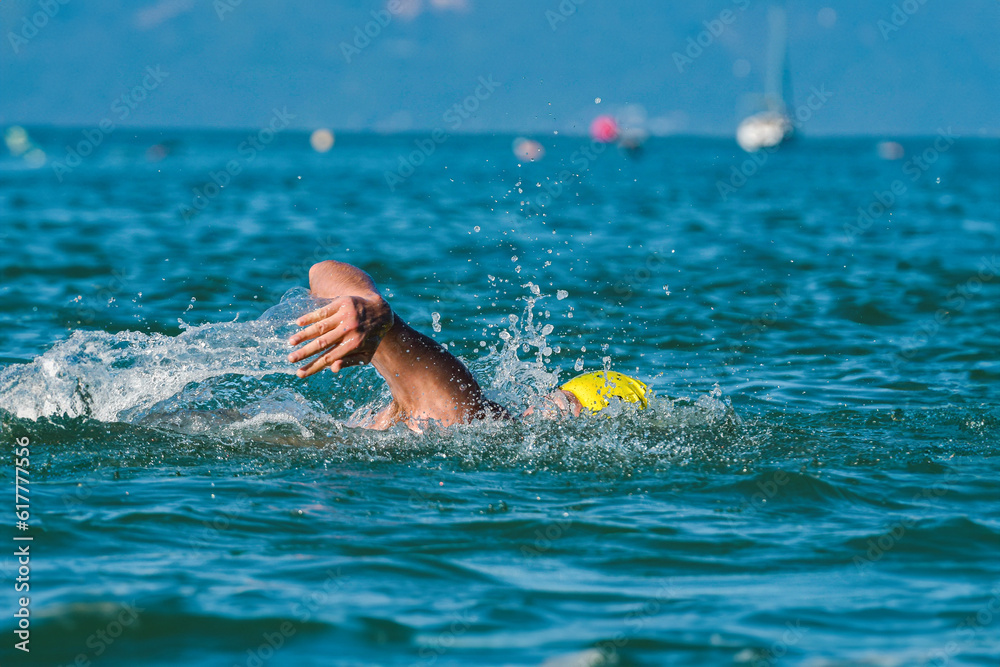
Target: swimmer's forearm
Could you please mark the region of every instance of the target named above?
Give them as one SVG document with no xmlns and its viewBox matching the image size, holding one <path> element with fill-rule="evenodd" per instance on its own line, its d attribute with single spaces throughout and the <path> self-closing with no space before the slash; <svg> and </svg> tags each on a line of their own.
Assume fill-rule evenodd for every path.
<svg viewBox="0 0 1000 667">
<path fill-rule="evenodd" d="M 372 364 L 386 381 L 395 400 L 408 419 L 419 421 L 433 419 L 445 424 L 467 421 L 482 412 L 485 401 L 478 383 L 464 364 L 436 342 L 417 331 L 395 316 L 392 327 L 381 342 L 372 359 Z"/>
</svg>

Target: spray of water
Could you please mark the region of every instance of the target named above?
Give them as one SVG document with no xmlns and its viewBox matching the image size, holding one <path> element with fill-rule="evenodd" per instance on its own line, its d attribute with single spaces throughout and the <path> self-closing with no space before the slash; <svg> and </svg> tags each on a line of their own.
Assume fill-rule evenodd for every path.
<svg viewBox="0 0 1000 667">
<path fill-rule="evenodd" d="M 741 439 L 742 426 L 720 391 L 681 401 L 654 396 L 647 411 L 617 402 L 595 417 L 553 421 L 538 417 L 434 430 L 418 437 L 401 428 L 387 433 L 371 433 L 352 427 L 351 415 L 380 407 L 390 399 L 385 386 L 371 368 L 352 369 L 303 382 L 294 376 L 295 366 L 287 362 L 287 338 L 296 328 L 293 320 L 323 303 L 297 287 L 255 321 L 185 326 L 179 336 L 125 332 L 78 331 L 30 363 L 12 365 L 0 372 L 0 408 L 20 419 L 81 418 L 212 437 L 329 446 L 370 459 L 444 455 L 473 466 L 488 461 L 542 468 L 552 465 L 621 466 L 628 461 L 676 461 L 689 455 L 691 448 L 718 447 Z M 551 367 L 553 325 L 535 319 L 535 308 L 547 297 L 538 286 L 527 282 L 520 312 L 511 314 L 483 357 L 467 361 L 489 395 L 516 414 L 537 403 L 559 383 L 559 370 Z"/>
</svg>

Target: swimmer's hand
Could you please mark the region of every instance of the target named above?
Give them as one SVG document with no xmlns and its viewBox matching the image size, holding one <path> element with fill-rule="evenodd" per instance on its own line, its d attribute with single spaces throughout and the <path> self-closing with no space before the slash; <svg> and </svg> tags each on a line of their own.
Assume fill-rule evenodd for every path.
<svg viewBox="0 0 1000 667">
<path fill-rule="evenodd" d="M 394 325 L 394 314 L 386 301 L 376 293 L 364 296 L 344 296 L 336 298 L 328 304 L 299 318 L 295 323 L 304 328 L 289 339 L 289 344 L 294 346 L 306 341 L 312 341 L 288 355 L 288 362 L 295 363 L 318 354 L 320 355 L 297 370 L 297 377 L 305 378 L 328 367 L 335 373 L 347 367 L 370 363 L 382 339 Z"/>
<path fill-rule="evenodd" d="M 568 416 L 579 417 L 583 408 L 578 398 L 569 391 L 559 389 L 545 396 L 536 411 L 536 406 L 530 406 L 521 414 L 522 418 L 530 416 L 536 412 L 544 419 L 560 419 Z"/>
</svg>

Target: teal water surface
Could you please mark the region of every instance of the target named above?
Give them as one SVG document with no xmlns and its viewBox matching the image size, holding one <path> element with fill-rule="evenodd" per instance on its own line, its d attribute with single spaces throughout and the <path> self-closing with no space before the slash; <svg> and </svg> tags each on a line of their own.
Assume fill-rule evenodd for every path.
<svg viewBox="0 0 1000 667">
<path fill-rule="evenodd" d="M 313 153 L 306 134 L 286 131 L 251 157 L 239 148 L 248 133 L 177 132 L 118 133 L 67 172 L 51 168 L 81 133 L 29 128 L 31 140 L 50 157 L 40 168 L 13 154 L 1 157 L 0 422 L 8 452 L 18 437 L 30 439 L 30 530 L 32 541 L 30 655 L 14 650 L 16 559 L 0 558 L 6 587 L 2 664 L 80 665 L 996 665 L 1000 656 L 1000 142 L 909 138 L 902 160 L 881 160 L 872 139 L 805 139 L 753 163 L 727 139 L 655 138 L 638 157 L 563 135 L 546 140 L 543 160 L 519 165 L 508 137 L 451 137 L 408 173 L 417 136 L 341 135 L 330 153 Z M 491 396 L 518 411 L 579 370 L 609 368 L 636 375 L 658 396 L 645 412 L 616 408 L 611 418 L 474 424 L 413 434 L 401 428 L 377 434 L 348 426 L 351 413 L 389 400 L 371 368 L 299 380 L 284 359 L 291 318 L 315 304 L 304 289 L 310 264 L 328 257 L 356 263 L 376 278 L 396 312 L 467 361 Z M 13 506 L 14 470 L 10 456 L 1 474 Z"/>
</svg>

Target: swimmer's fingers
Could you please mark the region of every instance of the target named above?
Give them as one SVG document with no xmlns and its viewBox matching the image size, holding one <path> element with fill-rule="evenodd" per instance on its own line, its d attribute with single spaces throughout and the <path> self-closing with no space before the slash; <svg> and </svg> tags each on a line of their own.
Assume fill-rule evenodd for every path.
<svg viewBox="0 0 1000 667">
<path fill-rule="evenodd" d="M 365 359 L 363 355 L 352 355 L 362 342 L 362 337 L 353 332 L 345 337 L 331 349 L 297 371 L 298 377 L 303 378 L 308 377 L 329 366 L 333 372 L 337 372 L 343 368 L 360 363 L 364 363 Z"/>
<path fill-rule="evenodd" d="M 298 318 L 296 322 L 299 326 L 305 326 L 319 321 L 332 315 L 342 307 L 349 299 L 348 297 L 336 297 L 325 305 Z"/>
<path fill-rule="evenodd" d="M 330 303 L 299 318 L 295 323 L 299 326 L 306 327 L 290 337 L 289 344 L 294 346 L 306 340 L 310 340 L 334 328 L 339 322 L 337 315 L 346 303 L 343 299 L 339 298 Z"/>
<path fill-rule="evenodd" d="M 537 412 L 543 419 L 558 419 L 565 416 L 571 415 L 578 418 L 582 409 L 578 399 L 569 392 L 562 390 L 557 390 L 545 396 L 540 405 L 529 407 L 521 416 L 526 417 Z"/>
<path fill-rule="evenodd" d="M 368 364 L 368 358 L 363 354 L 351 354 L 332 363 L 329 367 L 332 372 L 338 372 L 343 369 L 354 366 Z"/>
<path fill-rule="evenodd" d="M 323 307 L 300 318 L 297 323 L 306 328 L 289 338 L 289 344 L 294 345 L 307 341 L 311 341 L 299 350 L 293 351 L 288 358 L 293 363 L 318 354 L 319 356 L 298 370 L 297 376 L 305 378 L 327 367 L 336 372 L 345 367 L 365 363 L 371 360 L 381 340 L 393 325 L 394 315 L 386 302 L 377 295 L 370 299 L 358 296 L 339 297 Z"/>
<path fill-rule="evenodd" d="M 288 361 L 294 363 L 303 360 L 337 344 L 347 331 L 346 325 L 342 322 L 330 331 L 325 326 L 317 331 L 320 335 L 314 338 L 311 342 L 289 354 Z M 333 318 L 321 322 L 313 326 L 319 326 L 328 322 L 332 322 Z M 309 336 L 302 339 L 307 340 Z"/>
</svg>

